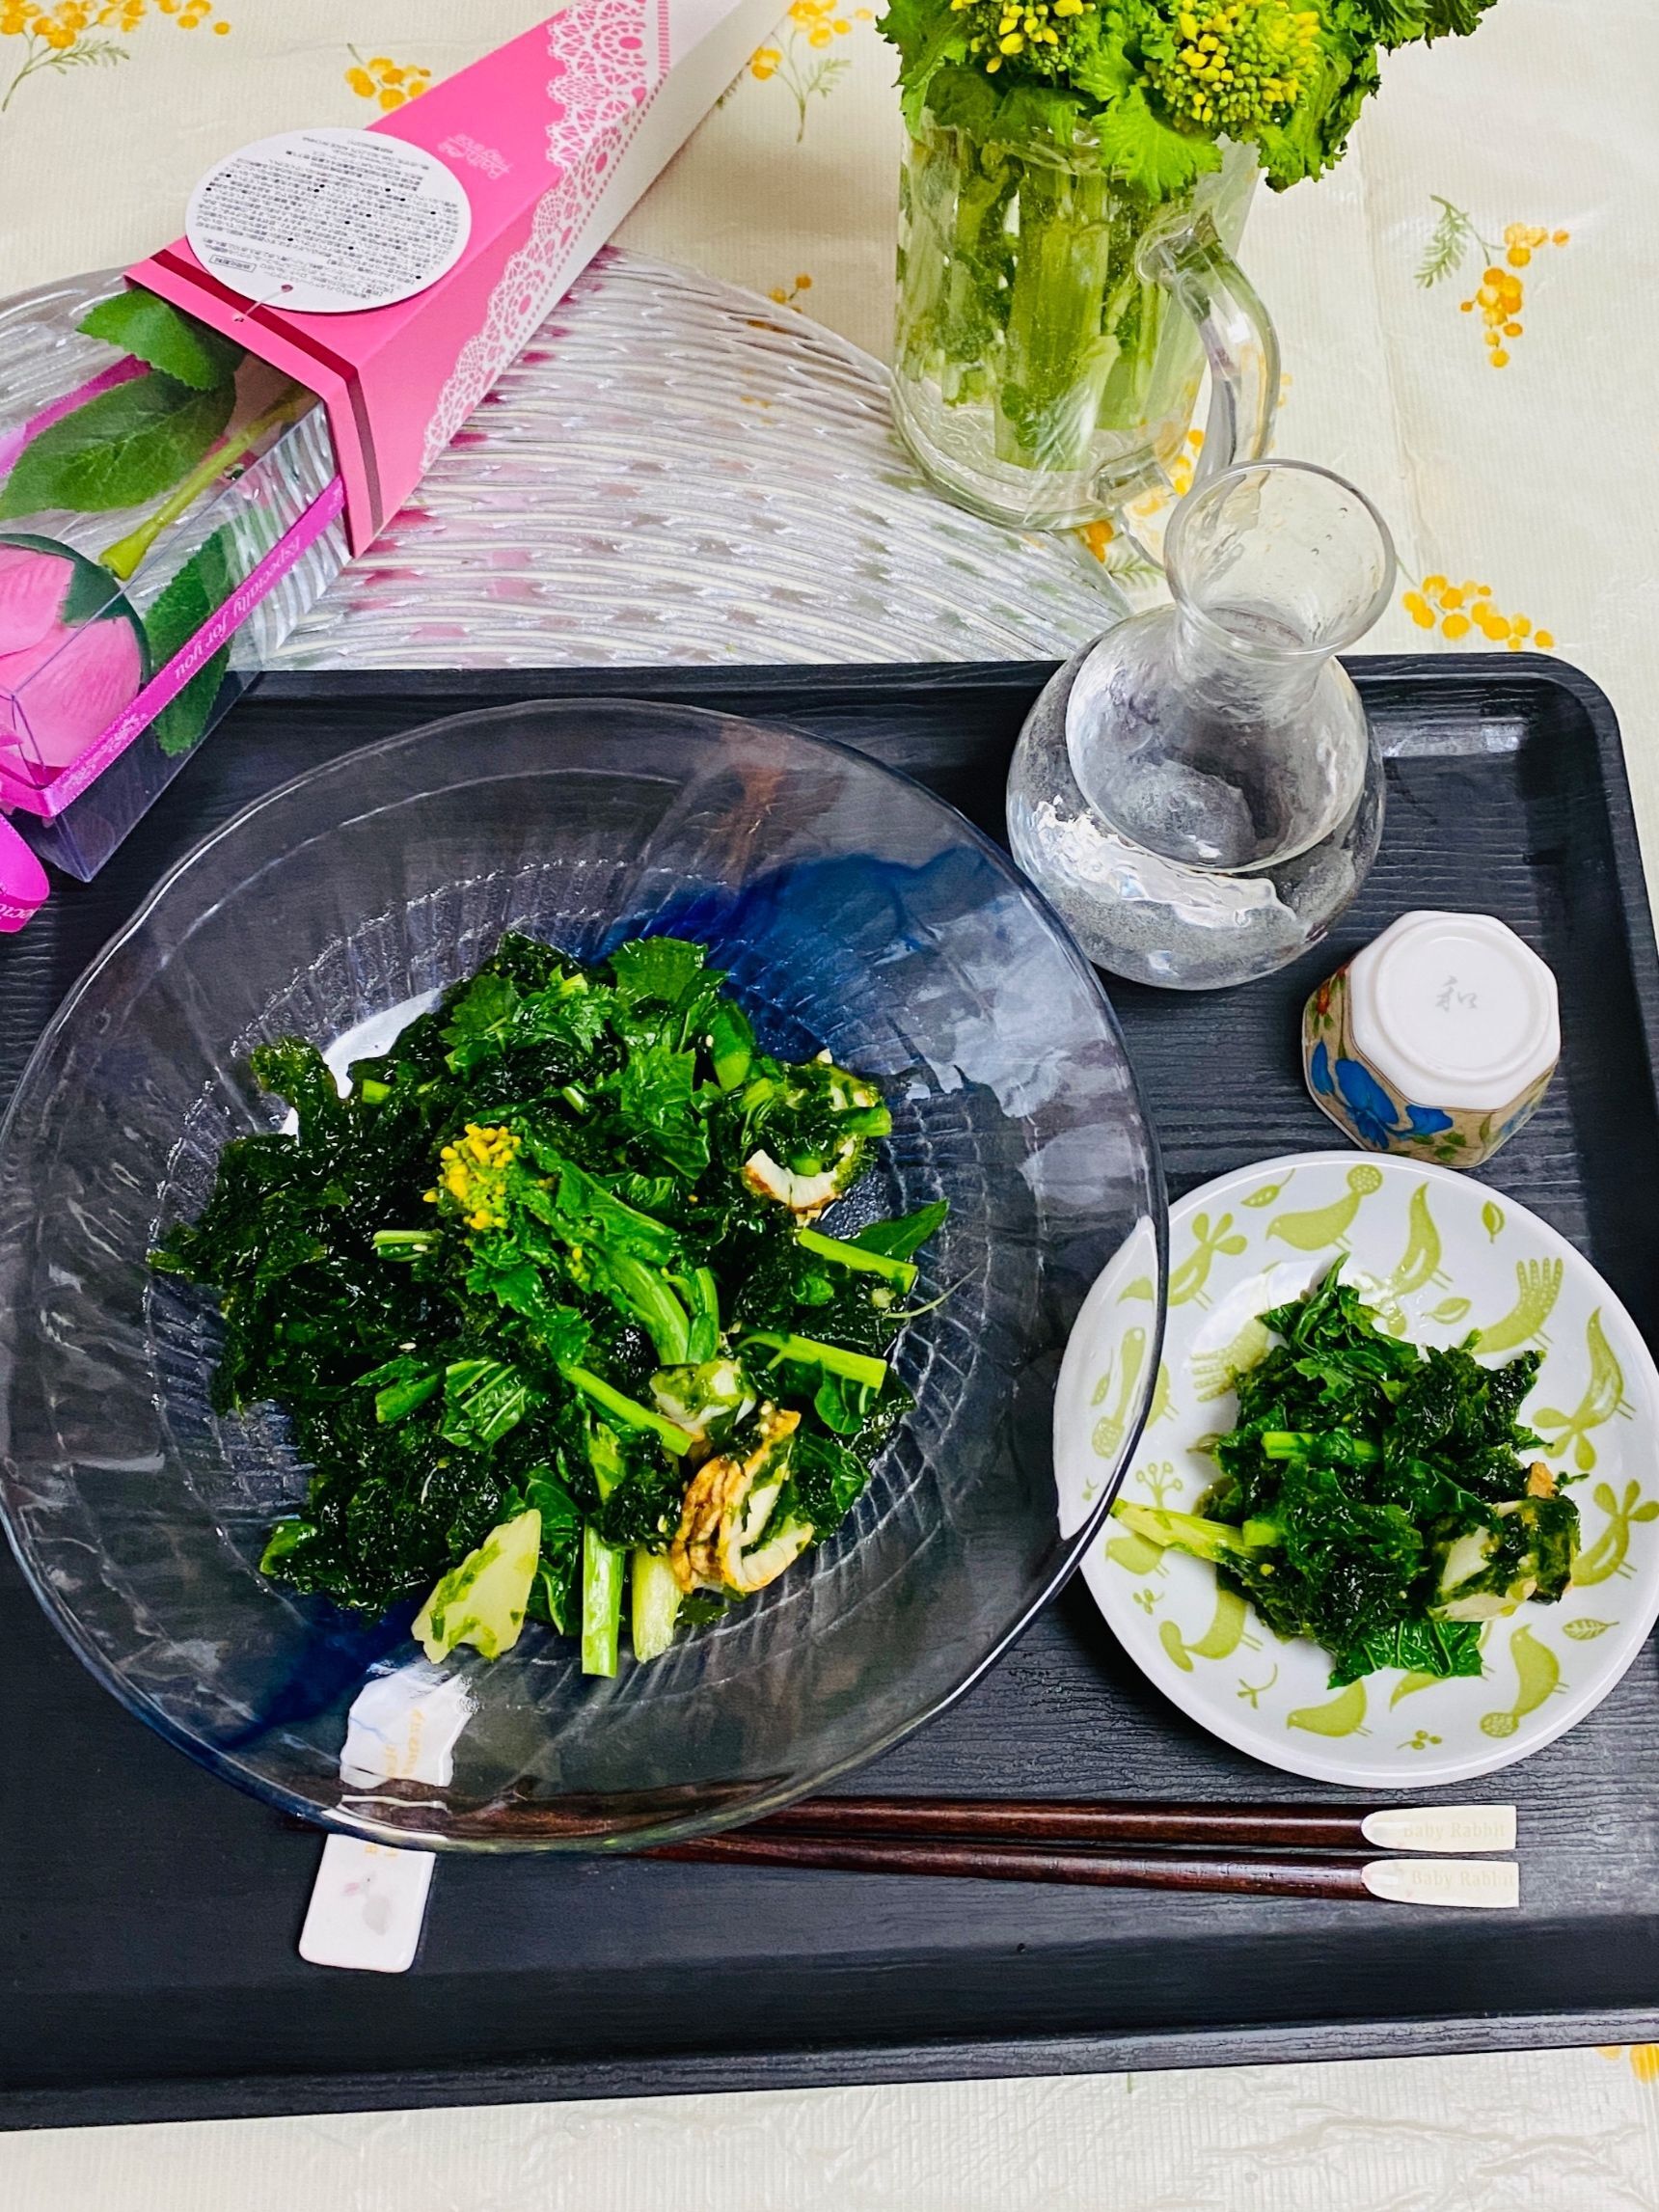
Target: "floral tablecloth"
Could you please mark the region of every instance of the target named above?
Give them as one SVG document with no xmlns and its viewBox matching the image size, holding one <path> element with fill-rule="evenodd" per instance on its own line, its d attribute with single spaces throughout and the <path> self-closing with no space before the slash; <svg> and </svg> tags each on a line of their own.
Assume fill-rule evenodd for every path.
<svg viewBox="0 0 1659 2212">
<path fill-rule="evenodd" d="M 1659 328 L 1659 9 L 1654 0 L 1502 0 L 1476 38 L 1400 54 L 1334 177 L 1257 205 L 1242 256 L 1281 327 L 1287 364 L 1279 449 L 1342 470 L 1373 495 L 1396 530 L 1404 573 L 1374 648 L 1561 652 L 1599 679 L 1620 714 L 1650 870 L 1659 855 L 1659 624 L 1654 615 L 1659 435 L 1647 397 Z M 0 2139 L 0 2201 L 35 2212 L 260 2212 L 584 2207 L 937 2207 L 1138 2204 L 1180 2212 L 1374 2206 L 1440 2212 L 1586 2212 L 1659 2205 L 1659 2050 L 1638 2050 L 1144 2077 L 401 2116 Z M 187 188 L 214 159 L 248 140 L 290 124 L 366 121 L 537 20 L 547 0 L 0 0 L 0 292 L 135 256 L 177 232 Z M 887 349 L 899 125 L 890 61 L 868 7 L 798 0 L 619 234 L 621 243 L 750 287 L 879 354 Z M 1100 529 L 1091 548 L 1108 568 L 1133 562 L 1129 540 Z M 1147 500 L 1131 520 L 1156 537 L 1165 502 Z"/>
</svg>

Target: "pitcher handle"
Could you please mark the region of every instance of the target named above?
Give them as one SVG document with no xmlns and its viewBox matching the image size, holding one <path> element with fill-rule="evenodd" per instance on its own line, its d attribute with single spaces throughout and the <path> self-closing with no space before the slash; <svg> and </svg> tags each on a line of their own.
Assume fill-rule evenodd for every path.
<svg viewBox="0 0 1659 2212">
<path fill-rule="evenodd" d="M 1148 233 L 1138 256 L 1143 273 L 1168 290 L 1196 325 L 1211 370 L 1211 400 L 1204 446 L 1194 478 L 1197 482 L 1229 466 L 1265 457 L 1272 442 L 1280 381 L 1280 351 L 1276 332 L 1260 296 L 1222 243 L 1210 216 L 1203 212 Z"/>
</svg>

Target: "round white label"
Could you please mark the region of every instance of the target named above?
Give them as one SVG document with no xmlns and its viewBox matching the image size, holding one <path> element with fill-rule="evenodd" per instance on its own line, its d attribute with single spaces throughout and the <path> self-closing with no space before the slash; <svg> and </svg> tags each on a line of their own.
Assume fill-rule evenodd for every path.
<svg viewBox="0 0 1659 2212">
<path fill-rule="evenodd" d="M 258 304 L 304 314 L 335 314 L 378 309 L 419 293 L 452 269 L 465 248 L 471 229 L 471 206 L 463 184 L 434 154 L 402 140 L 352 128 L 319 127 L 265 138 L 240 150 L 208 173 L 194 189 L 186 213 L 186 238 L 207 272 Z"/>
</svg>

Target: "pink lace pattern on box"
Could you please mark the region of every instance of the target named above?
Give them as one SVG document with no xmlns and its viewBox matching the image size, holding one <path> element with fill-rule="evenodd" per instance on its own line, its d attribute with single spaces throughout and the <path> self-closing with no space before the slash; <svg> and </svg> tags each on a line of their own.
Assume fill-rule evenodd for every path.
<svg viewBox="0 0 1659 2212">
<path fill-rule="evenodd" d="M 422 466 L 429 469 L 503 369 L 517 356 L 554 302 L 575 241 L 666 73 L 666 43 L 652 0 L 596 0 L 562 13 L 549 26 L 550 69 L 547 158 L 558 178 L 537 205 L 527 243 L 510 259 L 492 292 L 483 327 L 462 347 L 427 427 Z"/>
</svg>

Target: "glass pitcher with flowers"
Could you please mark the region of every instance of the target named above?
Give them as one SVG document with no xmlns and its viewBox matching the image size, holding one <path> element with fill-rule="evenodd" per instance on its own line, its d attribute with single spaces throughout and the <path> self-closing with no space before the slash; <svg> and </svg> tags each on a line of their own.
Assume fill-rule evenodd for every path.
<svg viewBox="0 0 1659 2212">
<path fill-rule="evenodd" d="M 880 28 L 898 48 L 908 142 L 902 172 L 894 401 L 898 428 L 931 480 L 960 503 L 1012 525 L 1061 527 L 1095 520 L 1136 493 L 1162 481 L 1186 438 L 1207 362 L 1212 382 L 1205 471 L 1262 456 L 1270 445 L 1280 374 L 1277 341 L 1264 306 L 1234 259 L 1258 179 L 1277 190 L 1320 173 L 1341 155 L 1352 122 L 1378 80 L 1378 49 L 1473 28 L 1487 0 L 893 0 Z"/>
</svg>

